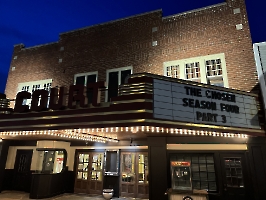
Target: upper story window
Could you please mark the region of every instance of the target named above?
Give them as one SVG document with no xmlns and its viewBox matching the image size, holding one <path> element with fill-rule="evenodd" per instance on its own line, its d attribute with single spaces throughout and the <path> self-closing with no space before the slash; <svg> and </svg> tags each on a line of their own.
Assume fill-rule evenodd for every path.
<svg viewBox="0 0 266 200">
<path fill-rule="evenodd" d="M 74 84 L 76 85 L 80 84 L 86 86 L 88 82 L 89 83 L 93 83 L 97 82 L 98 74 L 98 73 L 96 70 L 95 72 L 91 72 L 83 73 L 75 74 L 74 77 Z"/>
<path fill-rule="evenodd" d="M 223 73 L 221 59 L 214 59 L 210 60 L 206 60 L 206 65 L 207 79 L 207 83 L 209 84 L 223 87 L 224 86 Z"/>
<path fill-rule="evenodd" d="M 95 72 L 91 72 L 75 74 L 74 77 L 74 84 L 77 85 L 82 85 L 86 86 L 89 83 L 93 83 L 97 82 L 98 74 L 98 73 L 96 70 Z M 91 103 L 92 101 L 93 95 L 93 91 L 88 89 L 87 90 L 86 92 L 88 103 Z"/>
<path fill-rule="evenodd" d="M 169 77 L 175 78 L 179 78 L 180 73 L 179 66 L 180 65 L 175 65 L 171 66 L 167 66 L 166 69 L 166 76 Z"/>
<path fill-rule="evenodd" d="M 194 62 L 190 63 L 186 63 L 185 65 L 185 69 L 186 79 L 200 79 L 200 69 L 199 62 Z"/>
<path fill-rule="evenodd" d="M 215 59 L 211 60 L 207 60 L 206 62 L 206 66 L 207 76 L 213 76 L 222 75 L 221 59 Z"/>
<path fill-rule="evenodd" d="M 127 76 L 133 73 L 133 69 L 132 66 L 127 67 L 118 68 L 107 70 L 107 75 L 106 80 L 108 84 L 108 89 L 106 97 L 106 101 L 110 101 L 110 98 L 118 96 L 118 86 L 125 83 L 125 80 Z"/>
<path fill-rule="evenodd" d="M 214 85 L 224 87 L 229 87 L 227 73 L 226 68 L 225 57 L 223 53 L 219 54 L 215 54 L 206 56 L 195 57 L 186 59 L 164 62 L 164 75 L 168 77 L 177 78 L 194 81 Z"/>
</svg>

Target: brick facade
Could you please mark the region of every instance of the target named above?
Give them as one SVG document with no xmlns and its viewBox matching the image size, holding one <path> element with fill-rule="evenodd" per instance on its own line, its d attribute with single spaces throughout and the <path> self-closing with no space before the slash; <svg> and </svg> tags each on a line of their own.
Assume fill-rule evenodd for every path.
<svg viewBox="0 0 266 200">
<path fill-rule="evenodd" d="M 175 15 L 166 17 L 162 17 L 162 11 L 159 10 L 127 18 L 85 28 L 60 34 L 60 38 L 58 42 L 32 47 L 26 48 L 22 45 L 15 45 L 13 54 L 5 92 L 8 98 L 13 99 L 16 95 L 18 83 L 25 82 L 48 79 L 53 79 L 52 87 L 73 84 L 74 74 L 94 71 L 98 71 L 98 81 L 106 80 L 106 70 L 116 68 L 131 66 L 133 67 L 133 73 L 144 72 L 148 72 L 163 75 L 163 62 L 213 54 L 224 53 L 225 56 L 229 86 L 228 87 L 251 92 L 257 83 L 257 79 L 255 63 L 252 48 L 252 44 L 245 5 L 244 0 L 227 0 L 226 2 L 212 6 Z M 236 30 L 236 24 L 243 24 L 243 30 Z M 240 8 L 240 13 L 234 14 L 234 9 Z M 157 46 L 152 46 L 152 41 L 157 41 Z M 157 27 L 157 31 L 152 31 L 153 27 Z M 62 58 L 62 62 L 58 61 Z"/>
</svg>

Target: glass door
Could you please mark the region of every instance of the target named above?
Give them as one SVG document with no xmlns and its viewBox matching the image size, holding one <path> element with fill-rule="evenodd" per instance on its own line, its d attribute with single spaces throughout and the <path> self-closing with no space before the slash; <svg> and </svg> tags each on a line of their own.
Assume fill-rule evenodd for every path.
<svg viewBox="0 0 266 200">
<path fill-rule="evenodd" d="M 103 177 L 103 153 L 91 153 L 87 152 L 85 153 L 78 153 L 77 160 L 75 187 L 75 193 L 101 194 L 102 193 L 102 189 L 103 181 L 102 183 Z"/>
<path fill-rule="evenodd" d="M 149 189 L 149 187 L 148 182 L 149 184 L 148 175 L 149 177 L 148 170 L 148 154 L 146 153 L 139 153 L 137 154 L 138 160 L 137 165 L 138 163 L 138 168 L 137 175 L 138 173 L 137 188 L 137 198 L 141 198 L 148 199 Z"/>
<path fill-rule="evenodd" d="M 88 172 L 90 161 L 89 163 L 90 155 L 89 153 L 80 153 L 78 154 L 77 163 L 77 169 L 75 185 L 75 192 L 78 193 L 87 193 Z"/>
<path fill-rule="evenodd" d="M 135 153 L 127 152 L 123 153 L 122 151 L 121 156 L 121 196 L 124 197 L 144 198 L 148 198 L 148 192 L 149 194 L 148 187 L 148 154 L 146 153 Z"/>
<path fill-rule="evenodd" d="M 134 153 L 121 153 L 121 196 L 130 197 L 134 197 L 136 192 L 136 181 L 135 179 L 136 175 L 135 160 L 136 154 Z"/>
<path fill-rule="evenodd" d="M 103 177 L 103 153 L 92 153 L 92 158 L 91 162 L 92 164 L 90 173 L 89 188 L 89 193 L 92 194 L 100 194 L 102 193 Z"/>
</svg>

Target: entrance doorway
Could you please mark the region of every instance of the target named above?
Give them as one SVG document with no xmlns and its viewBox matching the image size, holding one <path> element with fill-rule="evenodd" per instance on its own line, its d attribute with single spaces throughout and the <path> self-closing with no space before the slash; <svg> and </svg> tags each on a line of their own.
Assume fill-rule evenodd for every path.
<svg viewBox="0 0 266 200">
<path fill-rule="evenodd" d="M 121 168 L 120 166 L 121 172 L 121 176 L 120 180 L 121 188 L 121 196 L 123 197 L 144 198 L 148 198 L 149 191 L 148 178 L 148 153 L 138 152 L 122 152 L 121 155 Z"/>
<path fill-rule="evenodd" d="M 32 158 L 33 150 L 17 150 L 16 158 L 15 161 L 14 170 L 13 189 L 16 190 L 21 191 L 30 192 L 31 174 L 30 168 L 31 166 L 31 162 Z"/>
<path fill-rule="evenodd" d="M 75 193 L 101 194 L 102 193 L 103 185 L 103 163 L 104 153 L 94 152 L 86 152 L 82 153 L 78 153 L 77 158 L 76 174 L 75 183 L 75 187 L 74 189 Z"/>
<path fill-rule="evenodd" d="M 225 199 L 230 200 L 243 200 L 248 199 L 246 190 L 247 184 L 246 185 L 247 179 L 248 178 L 244 176 L 247 175 L 247 168 L 246 161 L 244 156 L 245 155 L 240 153 L 238 154 L 221 154 L 221 165 L 223 176 L 223 184 Z"/>
</svg>

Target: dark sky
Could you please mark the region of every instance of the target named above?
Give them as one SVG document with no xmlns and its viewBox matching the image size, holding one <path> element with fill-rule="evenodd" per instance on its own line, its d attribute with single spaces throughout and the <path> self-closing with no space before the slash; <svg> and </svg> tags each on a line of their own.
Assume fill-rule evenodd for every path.
<svg viewBox="0 0 266 200">
<path fill-rule="evenodd" d="M 22 43 L 27 47 L 58 41 L 59 33 L 65 32 L 76 29 L 117 19 L 155 10 L 162 9 L 165 16 L 171 15 L 211 5 L 224 2 L 224 0 L 99 0 L 95 1 L 89 0 L 0 0 L 0 93 L 3 93 L 10 64 L 14 44 Z M 248 12 L 249 23 L 251 28 L 251 32 L 253 43 L 266 41 L 266 12 L 265 10 L 266 0 L 246 0 L 246 4 Z"/>
</svg>

